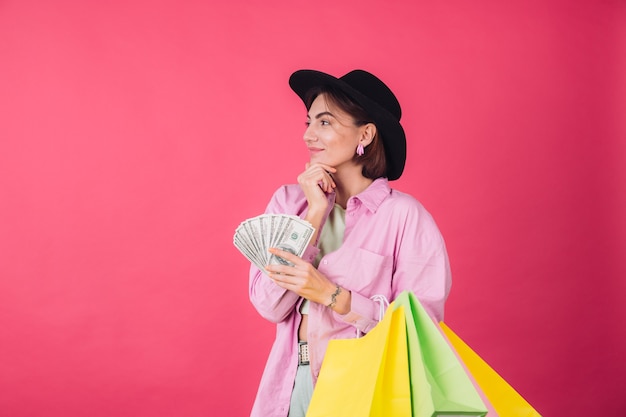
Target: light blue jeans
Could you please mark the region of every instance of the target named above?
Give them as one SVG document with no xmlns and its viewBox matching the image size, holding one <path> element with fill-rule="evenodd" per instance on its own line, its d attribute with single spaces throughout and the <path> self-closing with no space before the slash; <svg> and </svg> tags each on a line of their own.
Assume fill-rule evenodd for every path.
<svg viewBox="0 0 626 417">
<path fill-rule="evenodd" d="M 305 417 L 313 392 L 313 382 L 310 367 L 310 365 L 299 365 L 297 371 L 293 389 L 291 396 L 290 407 L 288 417 Z"/>
</svg>

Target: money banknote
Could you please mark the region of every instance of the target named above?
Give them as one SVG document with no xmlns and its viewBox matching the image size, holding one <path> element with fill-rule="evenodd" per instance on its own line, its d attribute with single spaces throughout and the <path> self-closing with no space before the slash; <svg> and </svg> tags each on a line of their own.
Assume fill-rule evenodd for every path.
<svg viewBox="0 0 626 417">
<path fill-rule="evenodd" d="M 266 265 L 273 264 L 294 265 L 283 258 L 268 253 L 268 248 L 277 248 L 294 254 L 298 256 L 302 256 L 315 230 L 310 223 L 294 215 L 280 214 L 264 214 L 243 221 L 237 228 L 233 238 L 233 242 L 237 249 L 251 262 L 260 269 L 264 271 Z"/>
</svg>

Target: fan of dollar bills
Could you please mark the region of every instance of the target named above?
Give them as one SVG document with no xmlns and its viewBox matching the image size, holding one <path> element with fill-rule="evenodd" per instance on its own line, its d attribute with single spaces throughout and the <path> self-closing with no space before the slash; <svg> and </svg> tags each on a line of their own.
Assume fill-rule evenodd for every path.
<svg viewBox="0 0 626 417">
<path fill-rule="evenodd" d="M 315 230 L 310 223 L 294 215 L 278 214 L 264 214 L 259 216 L 245 220 L 238 226 L 234 234 L 233 243 L 243 255 L 261 270 L 265 271 L 265 266 L 269 264 L 275 264 L 294 265 L 284 259 L 269 253 L 268 248 L 278 248 L 301 257 Z"/>
</svg>

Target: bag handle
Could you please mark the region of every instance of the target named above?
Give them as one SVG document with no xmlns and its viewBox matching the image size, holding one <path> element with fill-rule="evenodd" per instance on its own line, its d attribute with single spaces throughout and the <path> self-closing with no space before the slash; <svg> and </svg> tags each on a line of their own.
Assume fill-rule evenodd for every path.
<svg viewBox="0 0 626 417">
<path fill-rule="evenodd" d="M 377 294 L 369 298 L 379 304 L 379 313 L 378 322 L 382 321 L 386 311 L 390 304 L 388 300 L 385 296 L 380 294 Z M 360 338 L 361 334 L 361 332 L 357 327 L 356 332 L 356 338 Z"/>
</svg>

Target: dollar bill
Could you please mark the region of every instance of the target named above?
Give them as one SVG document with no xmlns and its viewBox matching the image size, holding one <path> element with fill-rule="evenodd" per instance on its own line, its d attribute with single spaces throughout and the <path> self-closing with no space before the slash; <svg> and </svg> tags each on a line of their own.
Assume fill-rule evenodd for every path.
<svg viewBox="0 0 626 417">
<path fill-rule="evenodd" d="M 314 230 L 311 225 L 299 219 L 289 218 L 280 232 L 278 239 L 275 243 L 275 247 L 284 251 L 300 256 L 303 254 L 310 240 Z M 271 264 L 282 264 L 291 266 L 294 264 L 276 255 L 271 255 L 269 262 Z"/>
<path fill-rule="evenodd" d="M 280 257 L 269 254 L 268 249 L 274 247 L 301 256 L 309 243 L 314 231 L 310 223 L 294 215 L 278 214 L 265 214 L 242 221 L 236 229 L 233 238 L 233 244 L 246 258 L 258 268 L 264 271 L 267 264 L 276 264 L 291 265 L 293 264 Z"/>
</svg>

